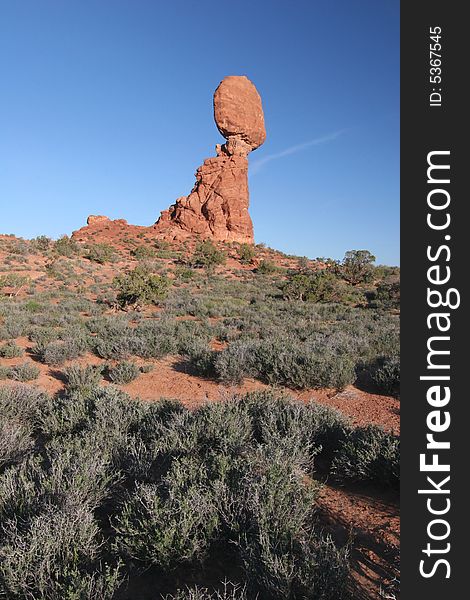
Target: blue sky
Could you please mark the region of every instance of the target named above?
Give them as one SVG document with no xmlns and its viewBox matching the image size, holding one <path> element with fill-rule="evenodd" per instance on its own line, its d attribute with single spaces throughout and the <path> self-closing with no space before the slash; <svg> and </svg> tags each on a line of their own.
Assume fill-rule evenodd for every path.
<svg viewBox="0 0 470 600">
<path fill-rule="evenodd" d="M 223 141 L 212 119 L 212 93 L 225 75 L 247 75 L 256 85 L 263 99 L 267 132 L 266 143 L 250 155 L 250 194 L 256 241 L 295 255 L 342 257 L 348 249 L 370 249 L 381 264 L 399 263 L 399 0 L 219 0 L 215 3 L 204 0 L 0 0 L 0 232 L 29 237 L 43 234 L 55 237 L 83 226 L 88 214 L 102 214 L 149 226 L 178 197 L 189 193 L 194 183 L 194 172 L 204 159 L 214 155 L 214 145 Z"/>
</svg>

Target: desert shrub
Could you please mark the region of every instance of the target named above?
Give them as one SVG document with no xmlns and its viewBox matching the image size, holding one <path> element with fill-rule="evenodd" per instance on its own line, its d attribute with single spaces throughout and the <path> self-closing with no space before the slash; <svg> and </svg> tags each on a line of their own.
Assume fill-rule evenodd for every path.
<svg viewBox="0 0 470 600">
<path fill-rule="evenodd" d="M 23 349 L 19 346 L 13 341 L 10 341 L 0 347 L 0 357 L 5 358 L 12 358 L 21 357 L 24 353 Z"/>
<path fill-rule="evenodd" d="M 175 323 L 167 319 L 152 319 L 144 321 L 138 325 L 135 332 L 141 341 L 141 349 L 138 354 L 145 358 L 160 358 L 166 355 L 177 352 L 177 341 L 175 335 Z"/>
<path fill-rule="evenodd" d="M 135 335 L 133 332 L 129 331 L 127 335 L 119 336 L 120 335 L 101 336 L 96 339 L 95 344 L 95 352 L 99 357 L 109 359 L 120 359 L 127 358 L 132 355 L 138 355 L 143 353 L 143 343 L 142 339 Z"/>
<path fill-rule="evenodd" d="M 0 388 L 0 472 L 4 467 L 20 462 L 31 452 L 35 445 L 33 435 L 38 425 L 40 412 L 47 398 L 35 388 L 25 385 L 17 385 L 13 387 Z M 3 499 L 2 492 L 0 492 L 0 522 L 2 518 L 2 503 Z M 0 489 L 2 480 L 0 476 Z"/>
<path fill-rule="evenodd" d="M 0 380 L 4 380 L 10 378 L 11 376 L 12 371 L 10 367 L 4 365 L 0 365 Z"/>
<path fill-rule="evenodd" d="M 352 430 L 342 443 L 333 461 L 331 470 L 334 476 L 342 481 L 365 482 L 371 482 L 386 487 L 398 488 L 399 484 L 400 461 L 399 440 L 397 436 L 388 433 L 379 427 L 371 425 L 366 427 Z"/>
<path fill-rule="evenodd" d="M 40 373 L 39 367 L 30 361 L 21 364 L 11 368 L 11 378 L 12 378 L 20 382 L 26 382 L 31 381 L 37 379 Z"/>
<path fill-rule="evenodd" d="M 247 459 L 245 468 L 237 482 L 238 493 L 232 497 L 228 510 L 228 522 L 238 534 L 234 540 L 240 553 L 251 590 L 260 593 L 262 597 L 277 599 L 314 598 L 336 599 L 343 597 L 347 582 L 347 566 L 345 554 L 337 549 L 331 541 L 312 528 L 312 505 L 317 493 L 316 485 L 302 485 L 293 466 L 285 456 L 270 454 L 267 458 L 261 451 Z"/>
<path fill-rule="evenodd" d="M 244 243 L 238 247 L 238 255 L 239 261 L 243 264 L 251 264 L 256 255 L 255 249 L 253 245 Z"/>
<path fill-rule="evenodd" d="M 184 356 L 187 358 L 196 374 L 205 377 L 211 377 L 215 375 L 215 363 L 217 355 L 217 352 L 210 349 L 205 341 L 196 339 L 191 343 L 187 344 L 184 350 Z"/>
<path fill-rule="evenodd" d="M 80 344 L 75 342 L 75 340 L 69 340 L 65 341 L 61 340 L 57 340 L 46 344 L 40 342 L 35 345 L 32 350 L 45 364 L 53 366 L 59 366 L 68 360 L 76 359 L 77 358 L 84 353 L 84 351 Z"/>
<path fill-rule="evenodd" d="M 50 249 L 50 248 L 52 244 L 52 240 L 46 236 L 45 235 L 41 235 L 31 240 L 31 243 L 33 247 L 34 248 L 41 252 L 45 252 Z"/>
<path fill-rule="evenodd" d="M 0 590 L 7 598 L 18 599 L 28 597 L 55 600 L 66 598 L 96 598 L 100 600 L 111 600 L 120 582 L 118 570 L 106 567 L 101 570 L 97 560 L 100 541 L 98 527 L 91 512 L 85 507 L 74 507 L 74 509 L 46 510 L 32 519 L 26 531 L 22 530 L 19 525 L 12 520 L 4 526 L 6 541 L 0 548 Z"/>
<path fill-rule="evenodd" d="M 108 368 L 108 374 L 111 381 L 116 384 L 126 384 L 131 382 L 137 378 L 140 374 L 140 370 L 136 363 L 129 361 L 122 361 L 113 366 Z"/>
<path fill-rule="evenodd" d="M 126 358 L 133 354 L 138 354 L 142 350 L 143 344 L 142 340 L 136 332 L 136 329 L 130 326 L 127 318 L 115 317 L 97 317 L 87 321 L 87 326 L 90 332 L 95 335 L 92 346 L 96 354 L 102 358 L 113 359 L 117 359 Z"/>
<path fill-rule="evenodd" d="M 355 285 L 368 282 L 372 280 L 374 272 L 373 262 L 377 259 L 367 250 L 351 250 L 346 252 L 342 262 L 339 268 L 339 272 L 344 279 L 353 285 Z"/>
<path fill-rule="evenodd" d="M 341 302 L 349 300 L 348 295 L 351 295 L 351 291 L 345 288 L 334 274 L 328 270 L 322 270 L 309 274 L 301 273 L 292 275 L 283 287 L 283 294 L 286 299 L 316 302 Z"/>
<path fill-rule="evenodd" d="M 376 291 L 371 295 L 370 305 L 375 308 L 388 309 L 400 309 L 400 282 L 395 282 L 391 283 L 383 282 L 378 285 Z"/>
<path fill-rule="evenodd" d="M 297 262 L 298 266 L 298 269 L 302 272 L 308 271 L 310 267 L 310 261 L 307 256 L 303 256 L 298 258 Z"/>
<path fill-rule="evenodd" d="M 224 350 L 214 355 L 213 359 L 215 373 L 222 382 L 232 384 L 239 384 L 247 377 L 256 375 L 256 370 L 253 363 L 253 343 L 245 340 L 238 340 L 233 342 Z"/>
<path fill-rule="evenodd" d="M 231 582 L 224 581 L 222 584 L 223 588 L 222 590 L 216 590 L 212 592 L 208 589 L 199 587 L 186 588 L 185 590 L 179 590 L 173 595 L 166 595 L 163 600 L 248 600 L 246 585 L 235 584 Z"/>
<path fill-rule="evenodd" d="M 257 345 L 254 351 L 255 367 L 260 378 L 270 384 L 277 384 L 299 389 L 329 387 L 341 389 L 355 381 L 355 365 L 350 356 L 346 354 L 336 352 L 316 343 L 312 344 L 301 344 L 287 339 L 267 341 Z"/>
<path fill-rule="evenodd" d="M 313 469 L 315 457 L 320 453 L 327 458 L 332 458 L 346 437 L 351 428 L 346 418 L 336 410 L 330 407 L 324 406 L 313 401 L 305 405 L 294 401 L 289 396 L 275 395 L 270 391 L 251 393 L 237 400 L 237 404 L 241 403 L 249 414 L 252 422 L 253 435 L 256 442 L 274 454 L 282 452 L 301 467 L 309 470 Z"/>
<path fill-rule="evenodd" d="M 131 255 L 137 259 L 138 260 L 143 260 L 155 257 L 156 253 L 155 249 L 150 246 L 146 246 L 142 245 L 133 250 L 132 249 Z"/>
<path fill-rule="evenodd" d="M 115 256 L 114 252 L 114 248 L 108 244 L 104 243 L 98 243 L 90 246 L 87 253 L 86 258 L 92 261 L 96 262 L 100 264 L 104 264 L 113 260 Z"/>
<path fill-rule="evenodd" d="M 262 260 L 259 264 L 257 268 L 257 273 L 265 275 L 273 274 L 273 273 L 277 272 L 278 268 L 276 266 L 273 261 L 267 260 Z"/>
<path fill-rule="evenodd" d="M 0 290 L 8 290 L 10 296 L 17 296 L 30 281 L 30 277 L 12 273 L 8 273 L 10 274 L 0 276 Z"/>
<path fill-rule="evenodd" d="M 87 396 L 100 384 L 102 376 L 102 368 L 98 366 L 73 364 L 68 367 L 64 370 L 64 374 L 67 386 L 69 390 L 74 391 L 80 394 Z"/>
<path fill-rule="evenodd" d="M 20 238 L 16 238 L 11 241 L 8 245 L 8 251 L 13 255 L 19 255 L 26 256 L 29 252 L 29 245 L 24 239 Z"/>
<path fill-rule="evenodd" d="M 152 484 L 139 484 L 134 493 L 124 505 L 122 512 L 115 522 L 116 543 L 119 553 L 125 557 L 164 569 L 170 569 L 179 564 L 202 558 L 208 549 L 211 538 L 218 524 L 217 508 L 214 495 L 197 460 L 188 457 L 175 460 L 170 470 L 163 480 L 163 487 Z"/>
<path fill-rule="evenodd" d="M 372 381 L 379 391 L 388 394 L 395 395 L 399 394 L 400 386 L 400 358 L 397 356 L 393 356 L 389 357 L 383 357 L 379 358 L 370 371 Z"/>
<path fill-rule="evenodd" d="M 191 280 L 195 278 L 196 274 L 194 270 L 190 268 L 179 266 L 175 268 L 175 274 L 177 278 L 178 279 L 185 282 Z"/>
<path fill-rule="evenodd" d="M 211 240 L 205 240 L 197 245 L 192 258 L 192 262 L 193 266 L 211 269 L 218 265 L 224 264 L 226 260 L 226 256 L 224 252 L 218 248 Z"/>
<path fill-rule="evenodd" d="M 56 253 L 62 256 L 67 257 L 71 257 L 77 255 L 79 252 L 79 245 L 72 239 L 65 235 L 60 238 L 54 242 L 54 246 L 53 247 Z"/>
<path fill-rule="evenodd" d="M 123 307 L 139 304 L 158 304 L 166 295 L 171 284 L 170 280 L 165 276 L 161 276 L 149 273 L 143 267 L 138 267 L 127 274 L 116 277 L 113 282 L 118 291 L 117 298 L 118 303 Z"/>
<path fill-rule="evenodd" d="M 336 411 L 320 405 L 303 403 L 267 391 L 227 398 L 225 402 L 208 403 L 192 411 L 171 400 L 146 403 L 132 400 L 116 386 L 90 387 L 84 371 L 73 371 L 77 386 L 70 381 L 65 392 L 50 398 L 31 386 L 19 385 L 0 388 L 0 461 L 4 460 L 0 478 L 0 519 L 3 527 L 0 543 L 0 597 L 23 598 L 115 598 L 120 579 L 118 564 L 133 578 L 136 568 L 152 567 L 156 584 L 170 581 L 175 568 L 204 571 L 204 563 L 217 556 L 222 568 L 236 565 L 247 588 L 227 585 L 223 591 L 210 593 L 204 588 L 177 592 L 179 598 L 241 600 L 249 598 L 344 600 L 348 566 L 347 555 L 318 530 L 314 512 L 318 486 L 311 478 L 316 457 L 326 449 L 342 457 L 349 443 L 353 451 L 364 446 L 362 438 L 353 438 L 348 426 Z M 103 327 L 102 321 L 93 324 L 93 329 Z"/>
<path fill-rule="evenodd" d="M 14 312 L 10 307 L 10 309 L 3 319 L 3 325 L 0 329 L 1 338 L 8 340 L 8 339 L 13 340 L 26 334 L 29 328 L 29 321 L 28 317 L 20 312 Z"/>
<path fill-rule="evenodd" d="M 145 374 L 153 371 L 155 367 L 152 363 L 148 363 L 144 365 L 141 365 L 139 369 L 141 373 Z"/>
<path fill-rule="evenodd" d="M 154 246 L 157 250 L 166 251 L 171 250 L 171 243 L 166 240 L 155 240 L 154 245 Z"/>
<path fill-rule="evenodd" d="M 27 427 L 16 422 L 7 421 L 2 417 L 0 417 L 0 471 L 6 467 L 23 460 L 25 455 L 29 453 L 34 446 L 34 441 L 31 435 L 31 430 Z"/>
<path fill-rule="evenodd" d="M 20 384 L 10 387 L 0 387 L 0 405 L 1 409 L 0 413 L 7 419 L 36 427 L 40 420 L 40 416 L 48 397 L 35 386 L 24 384 Z"/>
</svg>

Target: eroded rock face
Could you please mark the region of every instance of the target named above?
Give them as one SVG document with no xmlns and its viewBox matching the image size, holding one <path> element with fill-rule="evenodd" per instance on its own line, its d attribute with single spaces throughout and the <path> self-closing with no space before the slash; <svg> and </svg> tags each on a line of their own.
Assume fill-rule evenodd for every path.
<svg viewBox="0 0 470 600">
<path fill-rule="evenodd" d="M 241 243 L 253 243 L 254 239 L 252 222 L 248 212 L 249 201 L 248 180 L 248 164 L 247 155 L 262 144 L 266 137 L 261 99 L 254 85 L 245 76 L 231 76 L 225 78 L 218 87 L 214 95 L 214 116 L 218 129 L 226 139 L 226 144 L 216 146 L 216 157 L 206 159 L 201 167 L 197 169 L 195 186 L 188 196 L 177 199 L 175 204 L 162 213 L 155 226 L 156 231 L 168 237 L 176 239 L 192 233 L 222 241 L 235 241 Z"/>
<path fill-rule="evenodd" d="M 107 216 L 99 215 L 89 215 L 87 219 L 87 225 L 91 225 L 92 226 L 98 223 L 102 223 L 110 221 L 110 220 Z"/>
</svg>

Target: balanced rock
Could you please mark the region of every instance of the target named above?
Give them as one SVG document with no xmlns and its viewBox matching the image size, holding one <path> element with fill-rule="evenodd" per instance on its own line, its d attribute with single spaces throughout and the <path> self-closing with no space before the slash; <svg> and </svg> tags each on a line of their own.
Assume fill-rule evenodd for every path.
<svg viewBox="0 0 470 600">
<path fill-rule="evenodd" d="M 227 76 L 219 85 L 214 94 L 214 118 L 219 131 L 228 141 L 227 147 L 230 143 L 235 144 L 239 141 L 244 142 L 249 149 L 247 153 L 263 144 L 266 138 L 266 134 L 261 99 L 253 83 L 246 76 Z"/>
<path fill-rule="evenodd" d="M 253 83 L 244 76 L 231 76 L 225 78 L 218 87 L 214 95 L 214 116 L 218 129 L 226 139 L 226 144 L 216 146 L 216 157 L 206 159 L 196 172 L 196 184 L 189 195 L 177 199 L 174 205 L 163 212 L 154 227 L 157 232 L 173 239 L 195 234 L 221 241 L 233 241 L 241 243 L 253 243 L 254 239 L 252 222 L 248 212 L 249 203 L 247 154 L 262 144 L 266 137 L 261 99 Z"/>
</svg>

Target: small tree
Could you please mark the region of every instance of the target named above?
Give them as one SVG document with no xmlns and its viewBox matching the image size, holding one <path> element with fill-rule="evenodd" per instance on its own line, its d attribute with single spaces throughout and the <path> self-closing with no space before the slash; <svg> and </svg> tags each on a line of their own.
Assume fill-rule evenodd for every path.
<svg viewBox="0 0 470 600">
<path fill-rule="evenodd" d="M 58 254 L 62 256 L 69 257 L 76 255 L 79 251 L 79 247 L 77 243 L 66 235 L 63 236 L 54 242 L 54 249 Z"/>
<path fill-rule="evenodd" d="M 161 276 L 150 273 L 142 266 L 138 266 L 132 271 L 115 278 L 113 284 L 118 289 L 117 300 L 120 306 L 123 307 L 141 304 L 156 304 L 165 297 L 171 284 L 170 280 L 165 276 Z"/>
<path fill-rule="evenodd" d="M 86 257 L 90 260 L 96 262 L 100 264 L 104 264 L 113 260 L 115 256 L 113 247 L 108 244 L 104 243 L 97 243 L 99 244 L 94 244 L 89 248 L 88 253 Z"/>
<path fill-rule="evenodd" d="M 238 255 L 239 259 L 242 264 L 251 264 L 256 254 L 254 247 L 251 244 L 244 243 L 239 246 L 238 251 Z"/>
<path fill-rule="evenodd" d="M 141 245 L 133 250 L 132 249 L 131 255 L 137 259 L 138 260 L 143 260 L 151 258 L 154 258 L 156 255 L 156 250 L 150 246 Z"/>
<path fill-rule="evenodd" d="M 257 273 L 267 275 L 275 273 L 278 269 L 274 263 L 275 262 L 273 262 L 269 260 L 262 260 L 259 265 L 257 269 Z"/>
<path fill-rule="evenodd" d="M 216 247 L 210 240 L 204 240 L 203 242 L 199 243 L 195 250 L 192 260 L 194 267 L 213 268 L 217 265 L 225 264 L 226 256 L 224 252 Z"/>
<path fill-rule="evenodd" d="M 399 309 L 400 305 L 400 282 L 394 282 L 390 283 L 382 282 L 378 286 L 371 299 L 370 303 L 373 308 L 394 309 Z"/>
<path fill-rule="evenodd" d="M 341 274 L 345 280 L 354 285 L 371 281 L 374 270 L 373 264 L 377 258 L 367 250 L 352 250 L 347 251 L 341 264 Z"/>
<path fill-rule="evenodd" d="M 46 252 L 50 247 L 52 243 L 52 240 L 46 236 L 44 235 L 40 235 L 42 236 L 38 236 L 32 240 L 31 240 L 33 247 L 40 251 L 41 252 Z"/>
<path fill-rule="evenodd" d="M 332 273 L 327 270 L 310 273 L 312 274 L 298 273 L 292 276 L 286 283 L 283 288 L 283 294 L 285 299 L 290 300 L 296 300 L 316 302 L 336 302 L 342 300 L 342 294 L 337 277 Z"/>
</svg>

